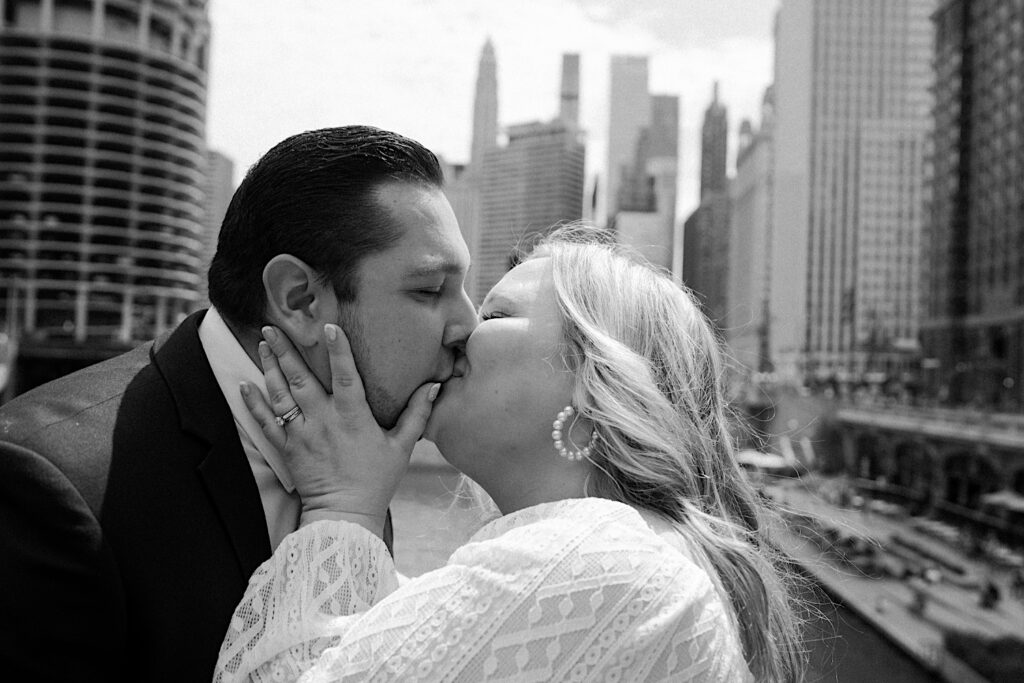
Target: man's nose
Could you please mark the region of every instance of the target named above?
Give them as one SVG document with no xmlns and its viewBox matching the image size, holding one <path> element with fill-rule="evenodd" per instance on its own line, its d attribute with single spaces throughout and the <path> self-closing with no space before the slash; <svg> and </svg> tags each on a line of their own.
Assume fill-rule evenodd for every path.
<svg viewBox="0 0 1024 683">
<path fill-rule="evenodd" d="M 466 341 L 478 323 L 477 311 L 471 300 L 464 289 L 455 305 L 445 334 L 444 345 L 449 346 L 454 346 L 461 349 L 465 346 Z"/>
</svg>

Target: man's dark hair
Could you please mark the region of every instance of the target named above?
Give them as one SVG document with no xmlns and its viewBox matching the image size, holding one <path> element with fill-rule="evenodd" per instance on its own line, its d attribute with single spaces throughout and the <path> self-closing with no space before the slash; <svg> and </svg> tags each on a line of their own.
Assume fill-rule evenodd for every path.
<svg viewBox="0 0 1024 683">
<path fill-rule="evenodd" d="M 352 301 L 357 294 L 356 269 L 362 258 L 389 248 L 402 236 L 389 223 L 385 212 L 372 196 L 375 189 L 388 181 L 407 182 L 440 189 L 444 179 L 436 156 L 420 144 L 401 135 L 367 126 L 347 126 L 304 132 L 281 141 L 252 166 L 232 198 L 221 226 L 217 249 L 208 273 L 210 301 L 226 319 L 237 325 L 251 327 L 263 324 L 266 301 L 262 278 L 264 266 L 277 254 L 292 254 L 314 269 L 323 283 L 331 282 L 339 301 Z"/>
</svg>

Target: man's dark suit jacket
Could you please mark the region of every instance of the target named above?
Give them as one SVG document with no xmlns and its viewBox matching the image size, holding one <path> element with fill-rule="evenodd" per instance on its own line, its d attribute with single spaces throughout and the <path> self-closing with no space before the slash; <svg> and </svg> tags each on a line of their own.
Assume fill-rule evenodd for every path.
<svg viewBox="0 0 1024 683">
<path fill-rule="evenodd" d="M 230 412 L 197 337 L 202 312 L 186 319 L 170 336 L 38 388 L 0 408 L 0 670 L 5 680 L 132 680 L 209 681 L 231 616 L 253 572 L 272 552 L 260 496 Z"/>
</svg>

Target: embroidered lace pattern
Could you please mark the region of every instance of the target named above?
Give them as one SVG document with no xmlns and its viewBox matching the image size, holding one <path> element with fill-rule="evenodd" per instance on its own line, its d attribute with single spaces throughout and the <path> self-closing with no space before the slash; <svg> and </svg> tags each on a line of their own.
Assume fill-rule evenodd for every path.
<svg viewBox="0 0 1024 683">
<path fill-rule="evenodd" d="M 750 681 L 732 620 L 706 573 L 673 546 L 654 533 L 635 510 L 619 503 L 592 498 L 543 504 L 493 521 L 455 552 L 444 567 L 399 585 L 394 566 L 382 542 L 359 526 L 342 522 L 317 522 L 291 534 L 253 576 L 223 644 L 215 681 L 448 681 Z"/>
</svg>

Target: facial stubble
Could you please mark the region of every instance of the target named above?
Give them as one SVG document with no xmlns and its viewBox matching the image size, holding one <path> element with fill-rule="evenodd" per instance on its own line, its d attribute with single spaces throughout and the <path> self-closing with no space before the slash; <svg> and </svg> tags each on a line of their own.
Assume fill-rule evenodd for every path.
<svg viewBox="0 0 1024 683">
<path fill-rule="evenodd" d="M 406 403 L 397 399 L 388 392 L 381 380 L 381 369 L 374 367 L 371 350 L 363 326 L 354 310 L 354 304 L 342 304 L 340 308 L 339 324 L 348 339 L 355 365 L 362 381 L 367 402 L 375 420 L 382 429 L 390 429 L 394 427 Z"/>
</svg>

